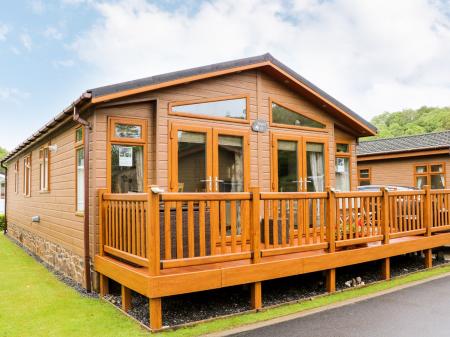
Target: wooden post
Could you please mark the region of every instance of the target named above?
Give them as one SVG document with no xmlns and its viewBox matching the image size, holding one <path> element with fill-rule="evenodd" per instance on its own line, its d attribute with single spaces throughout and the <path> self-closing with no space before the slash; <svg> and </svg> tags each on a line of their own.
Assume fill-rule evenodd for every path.
<svg viewBox="0 0 450 337">
<path fill-rule="evenodd" d="M 383 244 L 389 244 L 390 236 L 390 231 L 389 210 L 389 194 L 388 190 L 384 187 L 381 188 L 382 194 L 381 208 L 382 226 Z"/>
<path fill-rule="evenodd" d="M 327 275 L 326 280 L 326 289 L 328 293 L 332 293 L 336 291 L 336 269 L 333 268 L 326 271 Z"/>
<path fill-rule="evenodd" d="M 150 186 L 148 192 L 147 215 L 147 246 L 148 252 L 147 256 L 149 261 L 149 272 L 151 276 L 155 276 L 159 275 L 160 271 L 160 235 L 159 212 L 159 201 L 160 197 L 159 192 L 157 186 Z"/>
<path fill-rule="evenodd" d="M 328 225 L 327 229 L 328 253 L 334 253 L 336 248 L 335 244 L 336 234 L 336 201 L 335 192 L 333 188 L 327 187 L 327 194 L 328 195 L 327 202 L 327 221 Z M 326 284 L 327 292 L 331 293 L 335 292 L 336 288 L 336 270 L 337 269 L 333 268 L 326 271 Z"/>
<path fill-rule="evenodd" d="M 149 307 L 150 315 L 149 320 L 150 324 L 150 328 L 154 331 L 161 329 L 162 325 L 162 313 L 161 298 L 149 298 Z"/>
<path fill-rule="evenodd" d="M 425 192 L 424 201 L 424 226 L 426 230 L 425 236 L 429 237 L 432 235 L 432 231 L 431 231 L 433 224 L 432 203 L 431 196 L 431 189 L 430 185 L 425 185 L 424 188 Z M 425 259 L 424 263 L 426 268 L 431 268 L 432 266 L 432 249 L 428 249 L 424 250 Z"/>
<path fill-rule="evenodd" d="M 98 192 L 98 213 L 99 233 L 99 253 L 102 257 L 104 254 L 105 230 L 104 229 L 104 217 L 105 213 L 104 212 L 103 201 L 103 197 L 107 190 L 108 189 L 99 189 Z"/>
<path fill-rule="evenodd" d="M 251 241 L 252 263 L 259 263 L 261 259 L 260 243 L 261 239 L 260 230 L 260 187 L 251 187 L 250 192 L 252 197 L 251 202 L 251 210 L 250 225 Z M 256 282 L 251 285 L 251 307 L 256 310 L 262 309 L 262 286 L 261 282 Z"/>
<path fill-rule="evenodd" d="M 390 258 L 388 257 L 382 261 L 382 271 L 383 279 L 388 280 L 390 280 Z"/>
<path fill-rule="evenodd" d="M 122 309 L 123 311 L 128 312 L 131 308 L 131 289 L 130 289 L 123 285 L 121 285 L 121 291 Z"/>
<path fill-rule="evenodd" d="M 260 310 L 262 307 L 262 283 L 260 282 L 256 282 L 251 285 L 251 307 L 256 310 Z"/>
<path fill-rule="evenodd" d="M 109 281 L 108 277 L 102 274 L 100 274 L 100 295 L 101 297 L 105 297 L 109 292 Z"/>
</svg>

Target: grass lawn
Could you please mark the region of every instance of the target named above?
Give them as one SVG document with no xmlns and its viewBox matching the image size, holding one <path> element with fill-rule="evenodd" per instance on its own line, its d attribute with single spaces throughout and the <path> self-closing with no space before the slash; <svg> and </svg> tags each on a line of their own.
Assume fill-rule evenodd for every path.
<svg viewBox="0 0 450 337">
<path fill-rule="evenodd" d="M 2 235 L 0 235 L 0 336 L 78 336 L 150 336 L 150 333 L 103 301 L 84 297 L 58 280 L 41 265 Z M 196 336 L 282 316 L 377 292 L 415 281 L 450 272 L 450 266 L 445 266 L 397 278 L 388 282 L 382 282 L 364 287 L 317 298 L 313 300 L 281 306 L 258 313 L 250 313 L 223 319 L 219 319 L 191 327 L 184 328 L 174 331 L 165 331 L 157 336 Z"/>
</svg>

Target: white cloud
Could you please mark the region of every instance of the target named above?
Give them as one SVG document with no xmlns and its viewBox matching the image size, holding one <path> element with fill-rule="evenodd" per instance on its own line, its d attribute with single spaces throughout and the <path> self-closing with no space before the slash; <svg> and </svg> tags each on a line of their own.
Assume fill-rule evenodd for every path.
<svg viewBox="0 0 450 337">
<path fill-rule="evenodd" d="M 62 32 L 57 28 L 52 26 L 48 26 L 50 27 L 47 27 L 43 33 L 43 34 L 46 38 L 58 40 L 61 40 L 63 36 Z"/>
<path fill-rule="evenodd" d="M 65 59 L 67 60 L 62 60 L 54 61 L 53 64 L 55 68 L 59 68 L 63 67 L 64 68 L 73 67 L 75 64 L 74 60 L 70 59 Z"/>
<path fill-rule="evenodd" d="M 396 110 L 424 105 L 449 105 L 450 80 L 450 68 L 447 63 L 450 58 L 450 23 L 448 2 L 436 0 L 382 0 L 376 1 L 342 0 L 329 1 L 315 0 L 292 0 L 288 2 L 281 0 L 247 1 L 219 0 L 204 2 L 194 14 L 186 7 L 169 10 L 143 0 L 124 0 L 111 3 L 104 2 L 91 5 L 100 15 L 99 20 L 75 41 L 72 46 L 79 58 L 97 69 L 93 85 L 98 85 L 137 78 L 170 71 L 269 52 L 286 64 L 367 118 L 386 110 Z"/>
<path fill-rule="evenodd" d="M 2 41 L 6 40 L 6 37 L 10 30 L 8 26 L 6 24 L 0 23 L 0 41 Z"/>
<path fill-rule="evenodd" d="M 29 51 L 31 51 L 32 47 L 32 41 L 31 36 L 27 33 L 22 33 L 20 36 L 20 40 L 24 48 L 28 50 Z"/>
<path fill-rule="evenodd" d="M 35 14 L 40 14 L 44 13 L 46 8 L 44 2 L 43 4 L 42 0 L 31 0 L 30 2 L 30 6 L 32 10 Z"/>
<path fill-rule="evenodd" d="M 0 87 L 0 101 L 10 101 L 16 103 L 20 103 L 23 99 L 27 99 L 30 95 L 29 93 L 21 91 L 21 90 L 14 88 L 8 88 Z"/>
</svg>

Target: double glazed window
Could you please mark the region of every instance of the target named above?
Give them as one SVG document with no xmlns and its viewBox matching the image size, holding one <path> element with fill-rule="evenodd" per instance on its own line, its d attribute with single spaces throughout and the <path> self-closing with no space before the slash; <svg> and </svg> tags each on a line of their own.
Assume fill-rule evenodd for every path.
<svg viewBox="0 0 450 337">
<path fill-rule="evenodd" d="M 170 106 L 170 110 L 172 114 L 179 115 L 184 115 L 216 119 L 230 119 L 248 121 L 248 97 L 226 97 L 224 98 L 215 98 L 214 100 L 202 101 L 174 102 Z"/>
<path fill-rule="evenodd" d="M 371 172 L 370 168 L 359 168 L 358 171 L 358 180 L 359 186 L 363 186 L 370 185 L 371 183 Z"/>
<path fill-rule="evenodd" d="M 414 179 L 416 187 L 421 188 L 425 185 L 430 185 L 432 189 L 441 189 L 445 188 L 445 163 L 432 163 L 430 164 L 420 164 L 414 166 Z"/>
<path fill-rule="evenodd" d="M 350 149 L 350 144 L 346 143 L 337 143 L 336 146 L 335 172 L 336 180 L 336 189 L 340 191 L 350 191 L 351 187 L 350 180 L 350 160 L 351 156 Z"/>
<path fill-rule="evenodd" d="M 26 196 L 31 196 L 31 154 L 27 155 L 29 156 L 24 157 L 23 162 L 23 194 Z"/>
<path fill-rule="evenodd" d="M 39 154 L 39 158 L 40 164 L 39 162 L 40 178 L 40 191 L 48 191 L 49 189 L 49 147 L 45 147 L 40 149 Z"/>
<path fill-rule="evenodd" d="M 146 120 L 136 119 L 110 118 L 110 178 L 109 185 L 112 193 L 139 193 L 144 192 L 146 179 L 146 136 L 147 124 Z"/>
<path fill-rule="evenodd" d="M 276 126 L 285 126 L 297 128 L 308 128 L 325 129 L 326 125 L 308 117 L 300 113 L 278 103 L 272 101 L 270 102 L 271 108 L 271 123 Z"/>
<path fill-rule="evenodd" d="M 76 212 L 80 213 L 84 211 L 84 195 L 85 191 L 84 186 L 84 173 L 85 175 L 84 168 L 84 131 L 83 127 L 78 127 L 75 132 L 75 142 L 76 164 Z"/>
</svg>

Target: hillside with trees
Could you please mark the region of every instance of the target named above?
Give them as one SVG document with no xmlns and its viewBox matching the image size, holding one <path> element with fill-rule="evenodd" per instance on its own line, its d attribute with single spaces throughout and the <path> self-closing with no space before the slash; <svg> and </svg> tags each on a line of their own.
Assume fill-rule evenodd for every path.
<svg viewBox="0 0 450 337">
<path fill-rule="evenodd" d="M 386 112 L 374 117 L 371 121 L 378 129 L 379 132 L 377 136 L 373 137 L 362 138 L 361 141 L 370 140 L 378 138 L 389 138 L 408 135 L 412 135 L 439 131 L 450 130 L 450 107 L 428 107 L 424 106 L 417 110 L 407 109 L 396 112 Z"/>
</svg>

